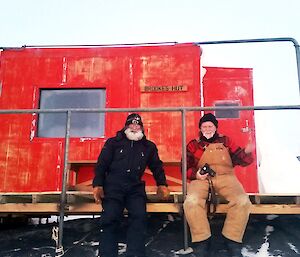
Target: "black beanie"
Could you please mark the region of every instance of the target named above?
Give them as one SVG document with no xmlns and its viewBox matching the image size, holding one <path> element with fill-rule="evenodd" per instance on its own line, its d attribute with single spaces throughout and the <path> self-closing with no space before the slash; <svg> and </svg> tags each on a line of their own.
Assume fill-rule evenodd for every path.
<svg viewBox="0 0 300 257">
<path fill-rule="evenodd" d="M 209 121 L 213 123 L 216 127 L 217 129 L 218 125 L 218 122 L 215 116 L 211 113 L 208 113 L 206 114 L 202 117 L 201 118 L 199 122 L 199 128 L 200 128 L 202 123 Z"/>
<path fill-rule="evenodd" d="M 131 113 L 133 114 L 128 115 L 127 120 L 126 118 L 125 126 L 127 126 L 131 124 L 137 124 L 143 127 L 143 125 L 142 120 L 140 115 L 135 113 Z"/>
</svg>

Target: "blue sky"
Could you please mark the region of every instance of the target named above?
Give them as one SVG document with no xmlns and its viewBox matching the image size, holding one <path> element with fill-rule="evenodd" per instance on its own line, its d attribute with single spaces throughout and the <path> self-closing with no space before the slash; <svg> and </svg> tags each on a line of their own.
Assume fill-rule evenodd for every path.
<svg viewBox="0 0 300 257">
<path fill-rule="evenodd" d="M 294 0 L 188 0 L 153 0 L 149 1 L 139 0 L 33 0 L 1 0 L 0 31 L 0 47 L 30 45 L 75 44 L 102 44 L 160 42 L 193 42 L 217 40 L 281 37 L 293 37 L 300 42 L 300 0 Z M 283 105 L 300 104 L 299 87 L 297 77 L 295 50 L 291 43 L 269 43 L 267 44 L 256 44 L 209 46 L 203 46 L 202 64 L 206 66 L 249 67 L 254 69 L 254 89 L 255 105 Z M 299 169 L 299 164 L 294 156 L 300 155 L 300 139 L 299 135 L 300 119 L 300 111 L 268 112 L 256 112 L 256 128 L 258 144 L 265 166 L 260 173 L 265 187 L 272 191 L 277 189 L 274 181 L 279 179 L 283 168 L 281 164 L 275 162 L 281 159 L 277 152 L 285 152 L 285 158 L 291 163 L 289 168 L 300 178 Z M 299 186 L 295 184 L 295 190 L 299 190 Z M 270 175 L 274 176 L 274 180 L 270 179 Z M 270 180 L 272 185 L 266 183 Z"/>
</svg>

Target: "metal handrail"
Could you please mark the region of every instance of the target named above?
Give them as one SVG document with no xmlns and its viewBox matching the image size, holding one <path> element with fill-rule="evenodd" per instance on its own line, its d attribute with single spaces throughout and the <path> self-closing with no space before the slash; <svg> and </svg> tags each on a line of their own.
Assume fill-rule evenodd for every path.
<svg viewBox="0 0 300 257">
<path fill-rule="evenodd" d="M 200 45 L 209 45 L 224 44 L 228 44 L 247 43 L 261 43 L 280 42 L 291 42 L 294 44 L 296 57 L 297 71 L 298 78 L 299 94 L 300 92 L 300 47 L 298 42 L 295 38 L 289 37 L 280 37 L 278 38 L 265 38 L 249 39 L 231 40 L 211 41 L 195 42 L 195 44 Z"/>
<path fill-rule="evenodd" d="M 94 108 L 72 108 L 50 109 L 0 109 L 0 114 L 9 114 L 30 113 L 59 113 L 71 111 L 72 112 L 101 112 L 99 113 L 106 112 L 167 112 L 198 111 L 208 111 L 231 110 L 295 110 L 300 109 L 300 105 L 269 105 L 267 106 L 219 106 L 197 107 L 171 107 L 149 108 L 98 108 L 100 109 Z"/>
<path fill-rule="evenodd" d="M 186 174 L 187 170 L 186 149 L 186 112 L 191 111 L 205 111 L 228 110 L 243 110 L 241 111 L 250 110 L 300 110 L 300 105 L 283 105 L 281 106 L 242 106 L 196 107 L 176 107 L 154 108 L 104 108 L 100 109 L 90 108 L 86 108 L 46 109 L 1 109 L 0 114 L 15 114 L 38 113 L 66 113 L 67 117 L 65 137 L 64 160 L 64 167 L 62 177 L 62 188 L 60 200 L 60 208 L 59 223 L 58 240 L 57 249 L 63 249 L 62 239 L 63 241 L 63 229 L 65 210 L 67 185 L 67 176 L 68 170 L 67 168 L 69 152 L 70 133 L 71 125 L 71 114 L 79 112 L 181 112 L 182 126 L 182 184 L 183 196 L 185 200 L 187 189 L 187 181 Z M 188 228 L 186 219 L 184 215 L 184 249 L 188 249 Z"/>
</svg>

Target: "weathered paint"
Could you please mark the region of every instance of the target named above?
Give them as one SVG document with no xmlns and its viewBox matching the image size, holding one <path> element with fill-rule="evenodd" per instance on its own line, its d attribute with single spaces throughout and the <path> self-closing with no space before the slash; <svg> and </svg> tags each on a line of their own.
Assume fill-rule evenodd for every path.
<svg viewBox="0 0 300 257">
<path fill-rule="evenodd" d="M 253 100 L 252 69 L 246 68 L 229 68 L 205 67 L 207 71 L 203 80 L 203 86 L 204 106 L 214 106 L 220 102 L 236 103 L 240 106 L 253 106 Z M 239 111 L 239 118 L 229 118 L 219 119 L 220 124 L 219 129 L 220 132 L 230 136 L 236 144 L 242 147 L 246 146 L 246 144 L 251 142 L 255 143 L 255 135 L 254 112 L 252 111 Z M 251 193 L 258 192 L 257 173 L 256 161 L 248 167 L 236 167 L 235 169 L 237 177 L 242 181 L 246 190 Z M 256 155 L 254 151 L 255 160 L 256 159 Z"/>
<path fill-rule="evenodd" d="M 2 94 L 0 100 L 0 109 L 8 109 L 39 108 L 40 89 L 95 88 L 106 88 L 106 108 L 150 107 L 200 106 L 200 61 L 201 51 L 200 47 L 193 44 L 178 44 L 172 45 L 117 47 L 74 48 L 25 48 L 14 50 L 6 50 L 1 53 L 0 79 L 2 86 Z M 61 178 L 63 166 L 64 138 L 37 138 L 37 114 L 20 114 L 18 115 L 1 115 L 0 140 L 0 166 L 2 177 L 0 181 L 0 192 L 59 191 L 61 187 Z M 146 135 L 157 144 L 160 156 L 166 165 L 167 174 L 177 179 L 181 178 L 179 165 L 181 158 L 181 113 L 177 112 L 169 113 L 142 113 Z M 70 139 L 69 161 L 95 161 L 105 141 L 123 127 L 125 118 L 129 113 L 105 113 L 105 135 L 101 138 L 83 137 Z M 69 177 L 70 185 L 80 184 L 92 178 L 93 169 L 91 165 L 85 164 L 75 172 L 71 172 Z M 187 141 L 197 136 L 200 113 L 187 112 Z M 146 87 L 161 87 L 165 89 L 178 86 L 183 86 L 185 90 L 161 90 L 150 92 L 142 90 Z M 248 91 L 244 92 L 244 88 L 237 85 L 232 94 L 246 96 Z M 252 77 L 247 77 L 248 89 L 252 95 Z M 154 184 L 153 179 L 148 175 L 144 175 L 148 184 Z M 181 185 L 174 180 L 168 183 L 172 185 Z M 216 92 L 212 92 L 211 98 L 217 97 Z M 248 180 L 241 181 L 247 187 Z M 250 104 L 253 98 L 249 97 Z"/>
</svg>

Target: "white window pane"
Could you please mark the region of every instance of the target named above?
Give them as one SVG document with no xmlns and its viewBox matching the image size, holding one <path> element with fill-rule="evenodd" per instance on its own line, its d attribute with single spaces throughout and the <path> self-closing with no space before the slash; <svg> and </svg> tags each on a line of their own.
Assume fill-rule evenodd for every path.
<svg viewBox="0 0 300 257">
<path fill-rule="evenodd" d="M 42 89 L 40 97 L 40 109 L 50 109 L 73 108 L 105 108 L 105 89 L 54 89 L 56 90 L 48 89 Z M 71 124 L 70 137 L 100 137 L 104 135 L 104 122 L 105 113 L 72 113 L 71 118 Z M 38 130 L 38 137 L 64 137 L 66 128 L 66 113 L 43 113 L 39 115 Z"/>
</svg>

